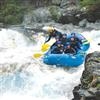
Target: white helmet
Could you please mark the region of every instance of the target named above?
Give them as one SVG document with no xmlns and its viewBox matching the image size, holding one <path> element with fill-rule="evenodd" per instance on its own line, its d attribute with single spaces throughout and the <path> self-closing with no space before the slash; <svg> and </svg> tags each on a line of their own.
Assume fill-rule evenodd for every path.
<svg viewBox="0 0 100 100">
<path fill-rule="evenodd" d="M 48 32 L 52 32 L 56 29 L 54 27 L 48 26 L 44 26 L 42 29 Z"/>
</svg>

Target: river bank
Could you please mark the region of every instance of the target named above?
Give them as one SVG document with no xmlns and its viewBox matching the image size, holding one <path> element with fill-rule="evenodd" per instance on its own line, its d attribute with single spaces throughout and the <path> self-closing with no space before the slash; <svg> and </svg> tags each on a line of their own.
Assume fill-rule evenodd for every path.
<svg viewBox="0 0 100 100">
<path fill-rule="evenodd" d="M 1 24 L 4 23 L 5 28 L 8 25 L 14 25 L 23 23 L 25 25 L 31 25 L 37 23 L 41 23 L 52 22 L 64 24 L 69 24 L 71 23 L 75 25 L 80 25 L 84 27 L 86 26 L 86 22 L 94 23 L 99 21 L 100 19 L 100 10 L 99 6 L 98 6 L 100 2 L 99 1 L 93 2 L 95 1 L 89 1 L 86 3 L 84 3 L 84 0 L 83 1 L 75 0 L 44 0 L 30 1 L 32 0 L 26 1 L 20 1 L 22 0 L 16 1 L 12 0 L 12 1 L 5 2 L 5 1 L 0 2 L 2 5 L 0 10 L 1 11 L 1 15 L 0 20 Z M 5 6 L 6 7 L 2 7 L 4 4 Z M 91 5 L 89 4 L 90 2 L 91 4 Z M 14 10 L 15 9 L 17 10 Z M 12 13 L 13 12 L 15 13 Z"/>
</svg>

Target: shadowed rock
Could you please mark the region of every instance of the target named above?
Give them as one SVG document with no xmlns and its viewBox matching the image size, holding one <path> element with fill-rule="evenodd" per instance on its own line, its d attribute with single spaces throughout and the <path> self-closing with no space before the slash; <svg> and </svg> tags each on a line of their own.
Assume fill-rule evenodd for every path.
<svg viewBox="0 0 100 100">
<path fill-rule="evenodd" d="M 85 64 L 85 68 L 82 75 L 81 80 L 81 84 L 75 87 L 73 91 L 74 97 L 74 99 L 72 100 L 100 100 L 100 52 L 96 52 L 98 51 L 91 53 L 86 56 Z"/>
</svg>

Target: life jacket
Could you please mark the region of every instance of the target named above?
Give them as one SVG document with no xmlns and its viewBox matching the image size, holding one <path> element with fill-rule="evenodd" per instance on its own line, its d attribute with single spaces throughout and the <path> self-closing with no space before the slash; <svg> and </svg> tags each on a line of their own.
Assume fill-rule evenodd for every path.
<svg viewBox="0 0 100 100">
<path fill-rule="evenodd" d="M 70 46 L 69 48 L 69 44 L 65 49 L 64 51 L 65 53 L 69 53 L 73 54 L 76 53 L 76 50 Z"/>
</svg>

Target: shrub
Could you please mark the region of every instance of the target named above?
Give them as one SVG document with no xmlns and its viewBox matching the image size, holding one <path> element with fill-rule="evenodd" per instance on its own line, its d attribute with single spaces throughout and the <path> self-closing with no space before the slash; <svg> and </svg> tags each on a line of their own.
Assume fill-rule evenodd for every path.
<svg viewBox="0 0 100 100">
<path fill-rule="evenodd" d="M 5 4 L 1 7 L 0 12 L 0 22 L 7 24 L 20 24 L 22 21 L 24 13 L 24 10 L 25 8 L 19 5 L 18 4 L 18 0 L 17 2 L 14 0 L 6 0 L 9 2 L 5 2 Z"/>
</svg>

